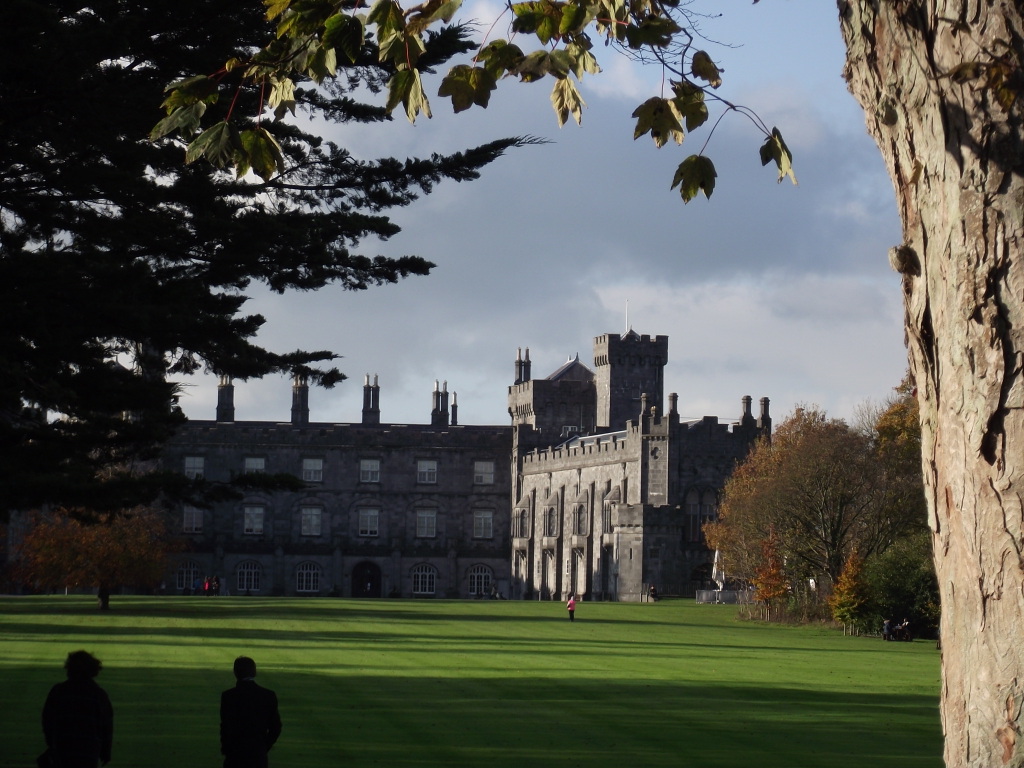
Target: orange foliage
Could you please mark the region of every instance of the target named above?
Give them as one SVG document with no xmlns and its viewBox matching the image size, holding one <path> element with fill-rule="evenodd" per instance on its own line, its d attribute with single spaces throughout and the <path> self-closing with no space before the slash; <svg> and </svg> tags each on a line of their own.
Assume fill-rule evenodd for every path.
<svg viewBox="0 0 1024 768">
<path fill-rule="evenodd" d="M 19 572 L 24 580 L 41 589 L 55 589 L 100 586 L 110 587 L 127 586 L 147 587 L 158 584 L 166 571 L 166 557 L 177 545 L 169 534 L 163 514 L 150 508 L 137 507 L 129 510 L 96 516 L 86 514 L 84 510 L 61 509 L 51 513 L 35 513 L 32 527 L 20 545 Z M 84 517 L 92 522 L 81 522 Z"/>
</svg>

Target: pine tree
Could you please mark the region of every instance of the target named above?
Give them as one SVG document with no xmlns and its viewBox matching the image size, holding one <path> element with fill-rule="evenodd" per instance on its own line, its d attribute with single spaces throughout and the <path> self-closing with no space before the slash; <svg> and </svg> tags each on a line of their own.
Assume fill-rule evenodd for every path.
<svg viewBox="0 0 1024 768">
<path fill-rule="evenodd" d="M 359 160 L 304 128 L 259 115 L 259 101 L 246 92 L 207 107 L 208 116 L 232 114 L 239 130 L 256 130 L 279 148 L 286 172 L 261 180 L 216 170 L 204 162 L 183 165 L 181 143 L 148 141 L 165 86 L 193 72 L 217 72 L 228 53 L 255 50 L 274 34 L 258 4 L 179 0 L 173 3 L 97 0 L 91 2 L 7 0 L 0 33 L 0 289 L 0 497 L 4 512 L 48 503 L 79 506 L 94 510 L 123 508 L 149 499 L 160 489 L 160 479 L 137 472 L 181 420 L 174 377 L 202 370 L 241 379 L 281 372 L 302 374 L 328 387 L 344 378 L 329 351 L 273 352 L 251 341 L 265 319 L 243 312 L 248 287 L 261 283 L 275 291 L 314 290 L 330 284 L 354 291 L 429 272 L 433 264 L 415 255 L 392 258 L 361 253 L 358 244 L 370 237 L 385 239 L 399 231 L 385 212 L 410 203 L 444 179 L 466 180 L 521 140 L 505 139 L 452 155 L 415 159 Z M 386 110 L 358 102 L 358 89 L 377 90 L 390 74 L 366 41 L 353 62 L 339 65 L 339 76 L 320 88 L 295 89 L 295 103 L 312 117 L 337 122 L 378 122 L 387 119 Z M 468 48 L 464 29 L 449 26 L 429 35 L 423 61 L 439 63 Z"/>
</svg>

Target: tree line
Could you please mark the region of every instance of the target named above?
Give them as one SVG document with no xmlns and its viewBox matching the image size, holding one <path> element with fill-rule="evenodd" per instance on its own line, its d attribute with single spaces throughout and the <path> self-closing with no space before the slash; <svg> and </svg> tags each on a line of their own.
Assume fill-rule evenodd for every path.
<svg viewBox="0 0 1024 768">
<path fill-rule="evenodd" d="M 880 632 L 884 619 L 911 619 L 918 633 L 935 635 L 940 617 L 919 460 L 920 432 L 915 391 L 906 379 L 886 405 L 861 414 L 861 424 L 852 426 L 813 407 L 799 407 L 776 428 L 771 438 L 758 442 L 726 483 L 717 520 L 704 525 L 709 545 L 718 551 L 726 576 L 751 590 L 765 618 L 835 619 L 858 631 Z"/>
</svg>

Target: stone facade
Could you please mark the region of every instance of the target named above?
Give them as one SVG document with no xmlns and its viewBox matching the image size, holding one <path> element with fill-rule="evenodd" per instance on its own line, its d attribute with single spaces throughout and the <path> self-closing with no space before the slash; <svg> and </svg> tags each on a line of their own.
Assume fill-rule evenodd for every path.
<svg viewBox="0 0 1024 768">
<path fill-rule="evenodd" d="M 643 599 L 652 584 L 663 593 L 689 594 L 710 577 L 711 554 L 705 546 L 701 526 L 716 515 L 718 498 L 728 476 L 758 438 L 772 433 L 767 398 L 762 398 L 760 417 L 753 417 L 750 397 L 743 397 L 740 421 L 722 425 L 715 416 L 695 421 L 680 421 L 675 394 L 670 395 L 668 410 L 662 410 L 662 371 L 667 359 L 667 337 L 641 336 L 632 331 L 621 336 L 605 335 L 594 339 L 595 372 L 574 359 L 545 379 L 532 380 L 529 366 L 517 359 L 516 382 L 509 390 L 509 411 L 513 421 L 514 494 L 511 565 L 511 595 L 517 598 L 564 599 L 573 594 L 582 599 L 635 601 Z"/>
<path fill-rule="evenodd" d="M 458 426 L 447 404 L 448 392 L 435 388 L 431 425 L 380 424 L 378 385 L 364 384 L 363 421 L 357 425 L 309 422 L 307 385 L 301 379 L 294 384 L 291 422 L 234 422 L 231 383 L 221 382 L 216 421 L 190 421 L 164 449 L 163 467 L 224 484 L 243 473 L 291 474 L 305 481 L 303 490 L 262 492 L 250 486 L 240 499 L 219 503 L 207 510 L 183 505 L 179 511 L 189 550 L 178 557 L 168 582 L 177 592 L 190 591 L 196 579 L 217 576 L 224 591 L 268 595 L 475 597 L 508 590 L 509 506 L 511 432 L 508 427 Z"/>
<path fill-rule="evenodd" d="M 243 473 L 292 474 L 305 481 L 302 490 L 263 492 L 250 486 L 242 498 L 203 509 L 183 505 L 179 511 L 189 547 L 179 558 L 167 584 L 187 592 L 196 580 L 216 575 L 228 592 L 253 594 L 436 597 L 466 598 L 497 595 L 519 599 L 555 599 L 640 600 L 652 584 L 664 593 L 688 594 L 710 576 L 710 558 L 700 526 L 714 516 L 723 483 L 757 438 L 772 433 L 766 397 L 756 419 L 745 396 L 739 421 L 726 425 L 714 417 L 681 421 L 674 393 L 663 408 L 663 370 L 668 358 L 668 339 L 628 333 L 601 335 L 594 340 L 594 371 L 574 358 L 545 378 L 533 379 L 529 351 L 516 357 L 514 382 L 507 393 L 511 426 L 459 426 L 455 396 L 436 383 L 429 426 L 380 423 L 380 386 L 366 378 L 360 424 L 310 423 L 307 382 L 294 381 L 290 422 L 235 422 L 231 381 L 221 381 L 215 421 L 190 421 L 164 450 L 163 467 L 226 484 Z"/>
</svg>

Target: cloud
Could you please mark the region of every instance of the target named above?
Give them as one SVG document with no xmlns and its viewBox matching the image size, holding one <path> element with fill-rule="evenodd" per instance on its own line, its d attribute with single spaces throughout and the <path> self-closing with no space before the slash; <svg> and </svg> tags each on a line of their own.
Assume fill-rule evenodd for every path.
<svg viewBox="0 0 1024 768">
<path fill-rule="evenodd" d="M 507 424 L 506 396 L 517 348 L 530 347 L 535 376 L 547 375 L 576 353 L 590 365 L 593 336 L 625 330 L 625 302 L 629 299 L 630 323 L 638 332 L 671 336 L 666 382 L 688 415 L 737 416 L 742 395 L 769 396 L 778 417 L 798 402 L 817 403 L 835 415 L 849 417 L 860 401 L 884 398 L 906 369 L 898 281 L 887 265 L 887 249 L 901 237 L 890 183 L 858 109 L 839 76 L 843 58 L 833 11 L 815 4 L 771 3 L 728 13 L 735 25 L 709 36 L 750 42 L 720 54 L 728 65 L 726 87 L 780 126 L 793 152 L 799 186 L 777 183 L 775 170 L 761 167 L 758 150 L 763 138 L 745 119 L 731 116 L 718 127 L 706 148 L 707 129 L 687 137 L 682 147 L 655 148 L 649 137 L 633 142 L 632 100 L 650 75 L 601 58 L 607 72 L 584 82 L 584 126 L 558 129 L 547 96 L 551 84 L 502 83 L 488 108 L 454 115 L 434 97 L 434 118 L 410 126 L 400 115 L 387 126 L 331 126 L 330 135 L 360 157 L 424 155 L 458 150 L 506 135 L 537 135 L 552 142 L 515 151 L 486 168 L 477 182 L 439 184 L 434 193 L 393 214 L 404 231 L 384 243 L 365 243 L 365 253 L 420 254 L 439 265 L 431 276 L 354 294 L 332 288 L 296 296 L 254 295 L 252 308 L 270 320 L 258 339 L 275 350 L 330 348 L 345 356 L 338 363 L 352 378 L 331 391 L 310 393 L 312 420 L 359 421 L 364 373 L 380 375 L 383 421 L 426 423 L 435 378 L 457 391 L 461 423 Z M 237 385 L 238 419 L 289 419 L 290 382 L 275 379 Z M 715 194 L 684 205 L 669 185 L 675 167 L 687 154 L 709 152 L 719 172 Z M 206 377 L 189 390 L 185 410 L 194 418 L 213 418 L 216 382 Z M 463 9 L 482 19 L 501 7 L 485 1 Z"/>
</svg>

